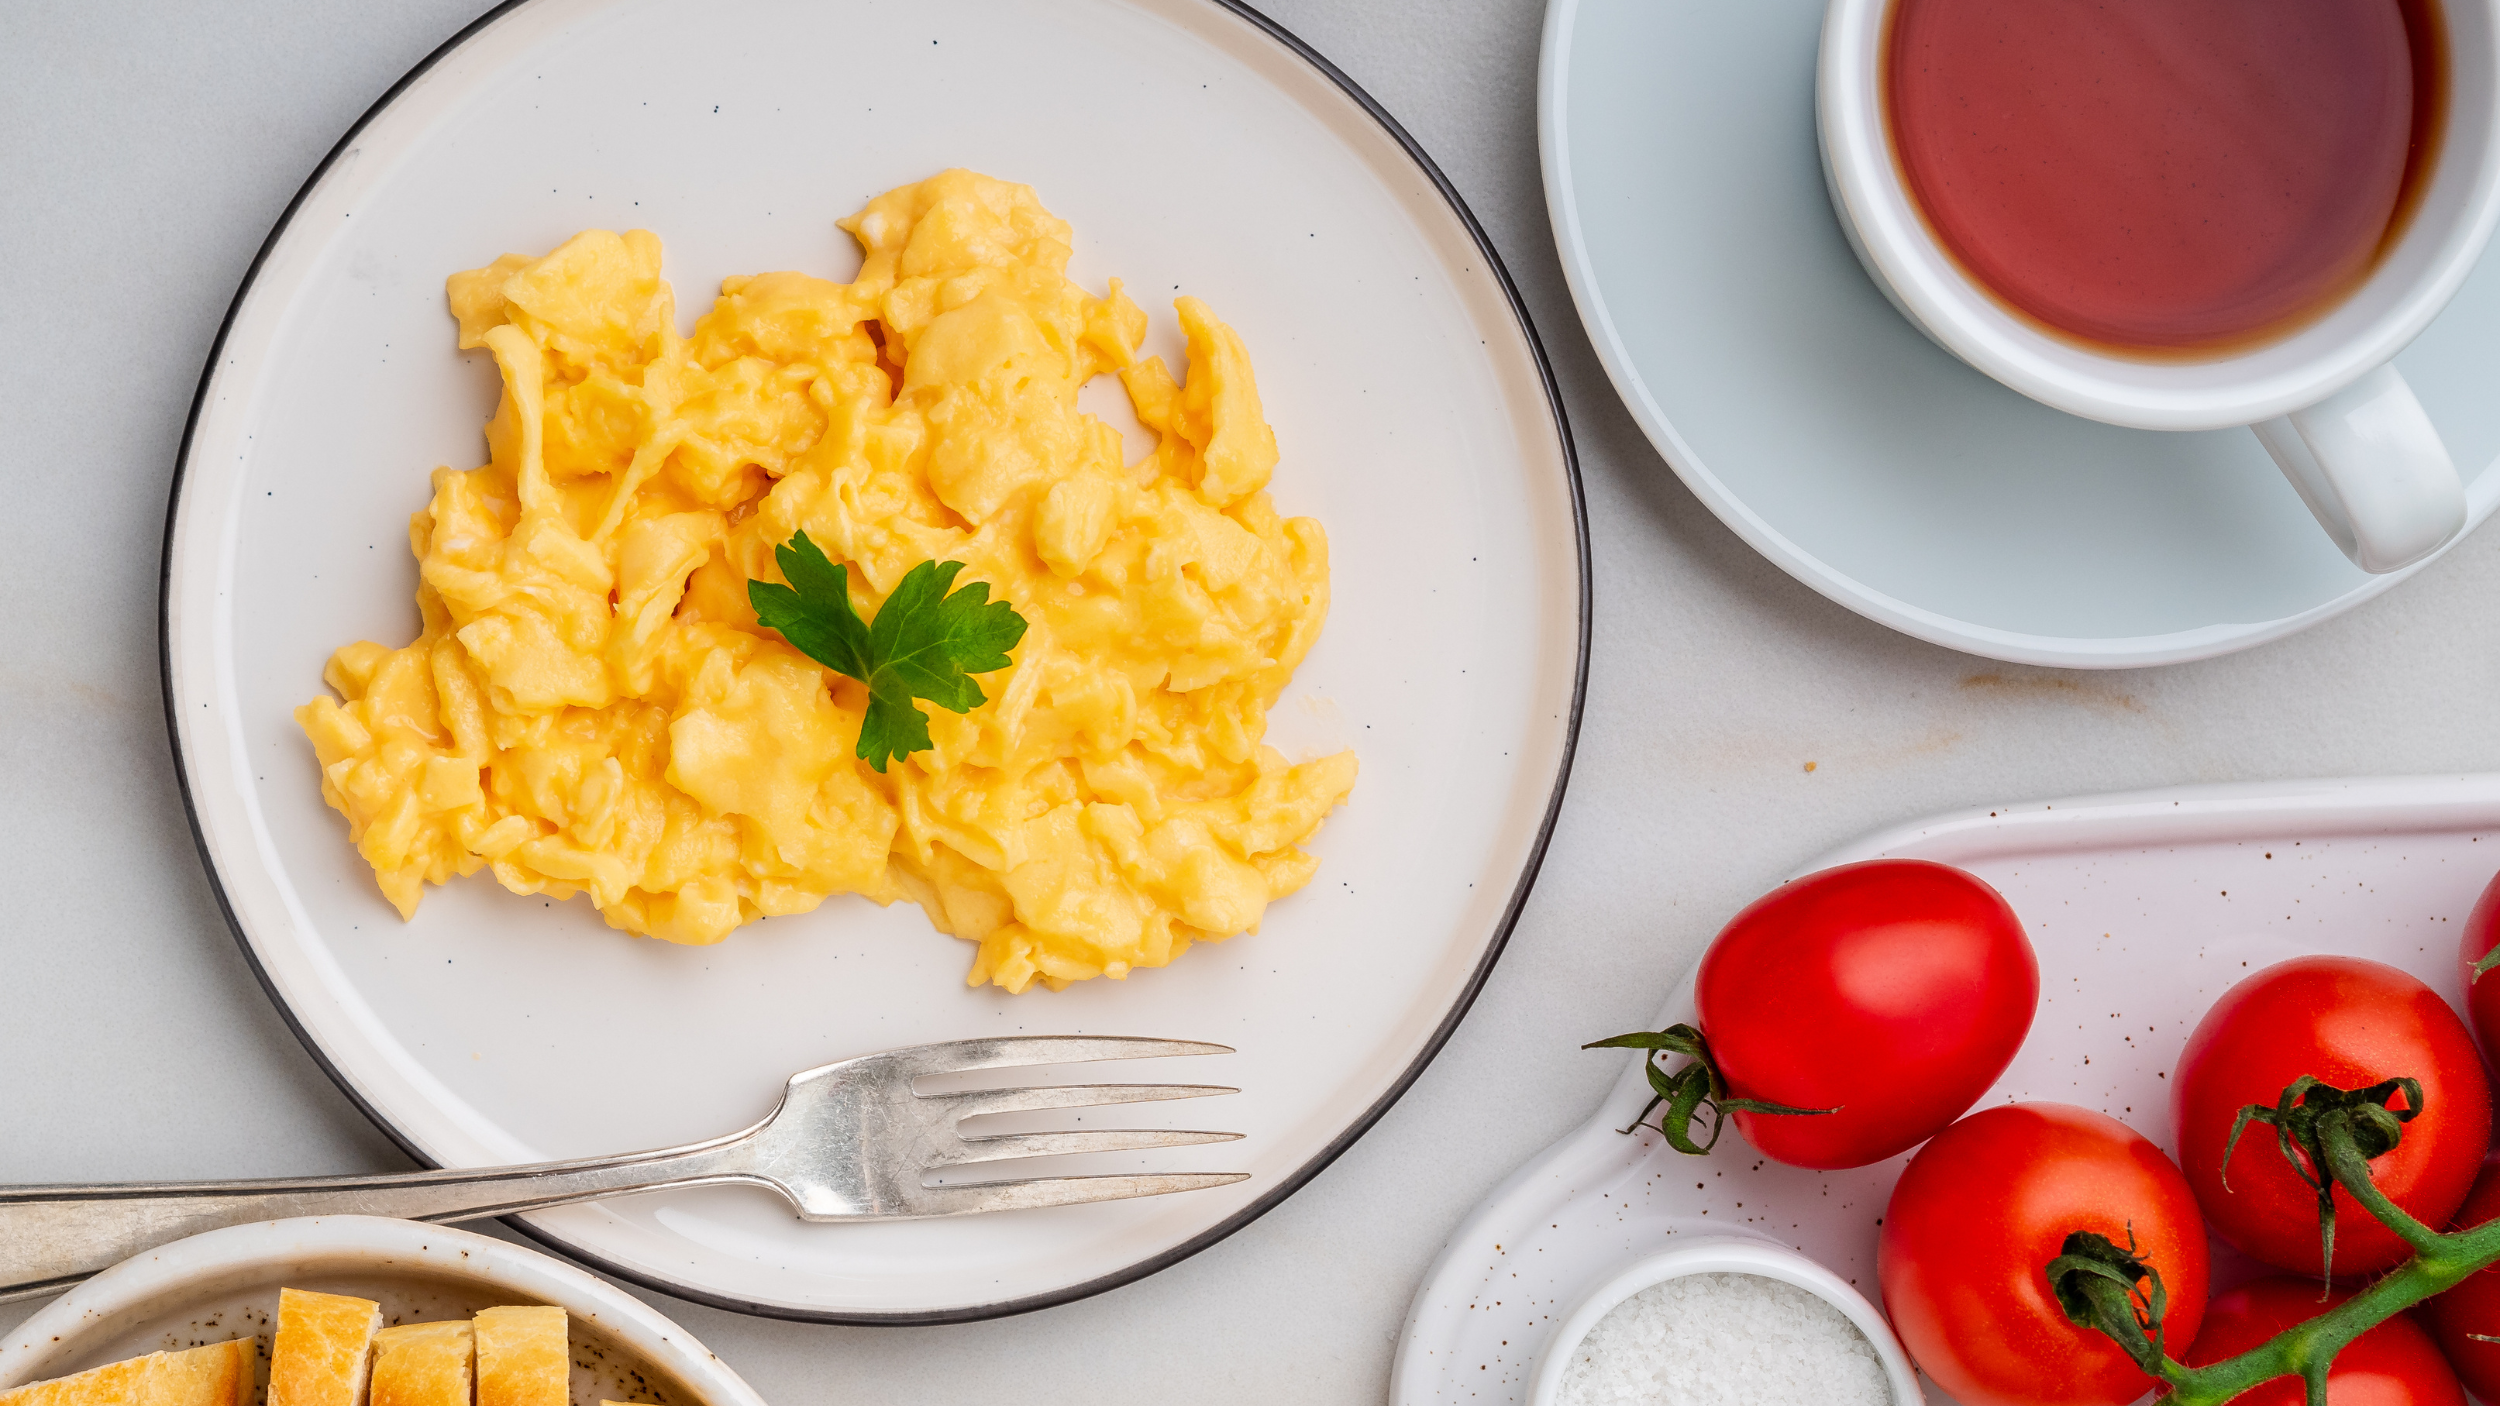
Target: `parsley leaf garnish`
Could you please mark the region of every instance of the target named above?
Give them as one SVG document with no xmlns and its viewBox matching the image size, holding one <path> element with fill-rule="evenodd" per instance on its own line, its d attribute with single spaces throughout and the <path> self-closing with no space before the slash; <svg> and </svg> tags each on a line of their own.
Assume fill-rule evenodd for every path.
<svg viewBox="0 0 2500 1406">
<path fill-rule="evenodd" d="M 985 695 L 970 675 L 1007 668 L 1011 651 L 1028 627 L 1007 601 L 990 602 L 988 584 L 979 581 L 947 594 L 964 563 L 923 561 L 904 575 L 871 624 L 862 620 L 849 600 L 846 567 L 831 563 L 803 531 L 776 549 L 776 560 L 790 585 L 749 581 L 749 599 L 761 623 L 780 632 L 791 645 L 830 669 L 867 684 L 870 694 L 855 753 L 882 774 L 888 760 L 932 747 L 925 716 L 913 699 L 926 699 L 959 714 L 985 702 Z"/>
</svg>

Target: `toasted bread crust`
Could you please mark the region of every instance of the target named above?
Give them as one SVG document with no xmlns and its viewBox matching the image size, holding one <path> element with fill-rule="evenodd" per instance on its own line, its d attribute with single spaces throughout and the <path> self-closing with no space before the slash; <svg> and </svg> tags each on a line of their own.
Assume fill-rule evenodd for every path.
<svg viewBox="0 0 2500 1406">
<path fill-rule="evenodd" d="M 474 1319 L 477 1368 L 476 1406 L 570 1406 L 570 1369 L 568 1319 L 561 1307 L 503 1307 L 481 1310 Z"/>
<path fill-rule="evenodd" d="M 468 1321 L 413 1323 L 384 1329 L 377 1336 L 369 1401 L 371 1406 L 471 1406 L 475 1334 Z"/>
<path fill-rule="evenodd" d="M 285 1288 L 281 1290 L 279 1321 L 274 1343 L 267 1406 L 362 1406 L 374 1337 L 380 1326 L 380 1307 L 371 1300 Z"/>
<path fill-rule="evenodd" d="M 257 1337 L 244 1337 L 183 1352 L 163 1354 L 158 1376 L 163 1386 L 149 1397 L 149 1406 L 249 1406 L 253 1392 Z"/>
<path fill-rule="evenodd" d="M 178 1352 L 164 1352 L 128 1360 L 70 1376 L 0 1392 L 0 1406 L 248 1406 L 253 1384 L 254 1338 L 247 1337 Z"/>
</svg>

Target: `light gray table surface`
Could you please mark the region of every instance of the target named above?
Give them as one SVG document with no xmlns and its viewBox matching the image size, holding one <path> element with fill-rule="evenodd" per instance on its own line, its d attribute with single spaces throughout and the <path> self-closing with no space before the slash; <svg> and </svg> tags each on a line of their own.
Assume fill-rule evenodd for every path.
<svg viewBox="0 0 2500 1406">
<path fill-rule="evenodd" d="M 1619 1066 L 1580 1042 L 1646 1023 L 1721 920 L 1812 855 L 1867 830 L 1944 808 L 2177 783 L 2500 768 L 2500 660 L 2488 614 L 2500 586 L 2500 532 L 2486 530 L 2394 593 L 2292 639 L 2219 661 L 2091 675 L 2006 666 L 1913 642 L 1831 604 L 1754 555 L 1685 490 L 1637 431 L 1603 378 L 1567 297 L 1540 195 L 1533 109 L 1538 0 L 1268 0 L 1271 12 L 1364 83 L 1443 164 L 1504 253 L 1556 362 L 1583 461 L 1595 563 L 1595 638 L 1577 772 L 1537 891 L 1472 1015 L 1405 1099 L 1360 1143 L 1282 1208 L 1168 1272 L 1081 1303 L 1003 1321 L 920 1330 L 835 1328 L 758 1320 L 652 1296 L 776 1403 L 1381 1401 L 1408 1297 L 1451 1227 L 1514 1166 L 1585 1117 Z M 215 909 L 185 824 L 159 706 L 158 550 L 175 451 L 205 352 L 254 249 L 323 152 L 397 76 L 473 17 L 480 0 L 0 1 L 0 661 L 0 1181 L 264 1176 L 391 1169 L 407 1164 L 329 1083 L 272 1010 Z M 32 1311 L 0 1305 L 0 1328 Z"/>
</svg>

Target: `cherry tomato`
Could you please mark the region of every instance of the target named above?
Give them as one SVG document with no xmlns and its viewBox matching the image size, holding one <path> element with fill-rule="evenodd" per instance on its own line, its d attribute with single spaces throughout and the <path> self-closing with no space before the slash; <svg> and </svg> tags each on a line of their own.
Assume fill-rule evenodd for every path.
<svg viewBox="0 0 2500 1406">
<path fill-rule="evenodd" d="M 2407 1313 L 2397 1313 L 2361 1335 L 2338 1353 L 2328 1371 L 2328 1406 L 2465 1406 L 2459 1381 L 2426 1331 Z M 2172 1354 L 2191 1367 L 2210 1365 L 2264 1343 L 2278 1333 L 2342 1303 L 2352 1295 L 2339 1291 L 2322 1303 L 2318 1281 L 2285 1276 L 2256 1280 L 2215 1296 L 2208 1305 L 2202 1329 L 2189 1350 Z M 2305 1385 L 2298 1376 L 2277 1377 L 2232 1398 L 2232 1406 L 2303 1406 Z"/>
<path fill-rule="evenodd" d="M 2486 1055 L 2500 1051 L 2500 966 L 2478 979 L 2473 967 L 2500 943 L 2500 876 L 2485 887 L 2464 925 L 2460 943 L 2459 966 L 2466 993 L 2466 1009 L 2474 1031 Z"/>
<path fill-rule="evenodd" d="M 2479 1340 L 2475 1335 L 2500 1336 L 2500 1267 L 2487 1267 L 2448 1291 L 2429 1300 L 2418 1310 L 2446 1359 L 2473 1393 L 2487 1400 L 2500 1400 L 2500 1344 Z M 2500 1155 L 2486 1159 L 2468 1195 L 2448 1227 L 2459 1231 L 2500 1217 Z"/>
<path fill-rule="evenodd" d="M 2165 1154 L 2146 1138 L 2106 1115 L 2058 1103 L 2020 1103 L 1982 1110 L 1941 1132 L 1912 1158 L 1895 1187 L 1879 1232 L 1878 1269 L 1885 1307 L 1905 1347 L 1923 1370 L 1964 1406 L 2123 1406 L 2155 1385 L 2106 1335 L 2069 1323 L 2053 1297 L 2044 1271 L 2071 1232 L 2093 1231 L 2135 1251 L 2161 1275 L 2167 1294 L 2166 1340 L 2174 1346 L 2194 1340 L 2204 1317 L 2209 1267 L 2203 1221 L 2187 1182 Z"/>
<path fill-rule="evenodd" d="M 2214 1004 L 2191 1035 L 2171 1082 L 2180 1161 L 2213 1230 L 2241 1250 L 2276 1267 L 2317 1275 L 2322 1266 L 2316 1195 L 2284 1157 L 2272 1128 L 2251 1122 L 2231 1156 L 2225 1188 L 2223 1156 L 2234 1121 L 2246 1104 L 2274 1105 L 2283 1087 L 2305 1074 L 2346 1090 L 2405 1075 L 2421 1080 L 2424 1111 L 2405 1126 L 2398 1147 L 2371 1163 L 2376 1186 L 2401 1208 L 2430 1225 L 2444 1225 L 2462 1202 L 2490 1141 L 2491 1091 L 2468 1031 L 2436 991 L 2394 967 L 2353 958 L 2315 955 L 2279 963 L 2242 980 Z M 2339 1188 L 2336 1192 L 2335 1272 L 2361 1274 L 2390 1268 L 2410 1256 L 2404 1244 Z"/>
<path fill-rule="evenodd" d="M 1773 1160 L 1810 1169 L 1850 1168 L 1885 1160 L 1927 1139 L 1970 1108 L 2006 1069 L 2031 1025 L 2040 986 L 2036 958 L 2011 908 L 1993 888 L 1964 871 L 1926 861 L 1878 860 L 1832 868 L 1794 880 L 1750 904 L 1715 938 L 1696 974 L 1700 1026 L 1734 1094 L 1798 1108 L 1839 1110 L 1810 1116 L 1737 1112 L 1733 1119 L 1748 1143 Z"/>
</svg>

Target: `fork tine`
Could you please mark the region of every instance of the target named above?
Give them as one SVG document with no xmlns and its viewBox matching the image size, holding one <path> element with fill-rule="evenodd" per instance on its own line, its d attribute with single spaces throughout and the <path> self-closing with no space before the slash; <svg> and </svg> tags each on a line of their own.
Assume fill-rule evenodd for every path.
<svg viewBox="0 0 2500 1406">
<path fill-rule="evenodd" d="M 892 1052 L 886 1057 L 909 1064 L 920 1074 L 961 1072 L 1017 1066 L 1234 1053 L 1231 1047 L 1203 1042 L 1135 1037 L 1101 1036 L 1041 1036 L 1006 1038 L 984 1038 L 925 1045 Z"/>
<path fill-rule="evenodd" d="M 929 1102 L 949 1105 L 958 1119 L 998 1113 L 1071 1108 L 1225 1095 L 1240 1092 L 1232 1087 L 1196 1085 L 1100 1084 L 1047 1086 L 975 1091 L 917 1096 Z"/>
<path fill-rule="evenodd" d="M 1239 1140 L 1243 1135 L 1237 1133 L 1178 1130 L 1133 1129 L 1014 1134 L 962 1139 L 960 1148 L 944 1150 L 928 1158 L 932 1166 L 990 1162 L 1006 1159 L 1193 1145 Z"/>
<path fill-rule="evenodd" d="M 913 1212 L 920 1215 L 953 1215 L 1059 1206 L 1152 1196 L 1226 1185 L 1248 1179 L 1246 1173 L 1185 1173 L 1177 1174 L 1079 1177 L 1015 1180 L 926 1188 L 916 1191 Z"/>
</svg>

